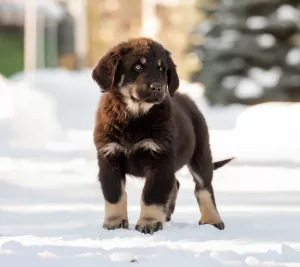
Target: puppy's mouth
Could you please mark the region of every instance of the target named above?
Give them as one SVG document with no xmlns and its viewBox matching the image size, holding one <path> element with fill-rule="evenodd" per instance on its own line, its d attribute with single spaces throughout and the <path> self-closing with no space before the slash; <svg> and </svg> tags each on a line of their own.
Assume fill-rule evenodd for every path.
<svg viewBox="0 0 300 267">
<path fill-rule="evenodd" d="M 141 103 L 157 104 L 158 104 L 162 101 L 156 98 L 154 99 L 150 97 L 142 99 L 138 99 L 135 97 L 131 95 L 130 98 L 132 102 L 140 104 Z"/>
<path fill-rule="evenodd" d="M 165 93 L 164 91 L 160 92 L 151 92 L 150 90 L 146 90 L 142 88 L 140 89 L 136 88 L 138 89 L 132 90 L 129 93 L 130 102 L 140 104 L 142 103 L 157 104 L 161 103 L 164 99 L 165 97 Z"/>
</svg>

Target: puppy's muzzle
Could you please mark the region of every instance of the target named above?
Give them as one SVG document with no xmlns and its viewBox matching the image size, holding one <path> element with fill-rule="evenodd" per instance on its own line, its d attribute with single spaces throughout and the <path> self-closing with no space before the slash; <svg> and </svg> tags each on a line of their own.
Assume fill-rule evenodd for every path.
<svg viewBox="0 0 300 267">
<path fill-rule="evenodd" d="M 165 98 L 166 94 L 166 91 L 162 83 L 157 82 L 153 82 L 151 83 L 145 83 L 136 87 L 136 89 L 131 92 L 131 99 L 136 102 L 145 102 L 155 104 L 161 103 Z"/>
<path fill-rule="evenodd" d="M 146 90 L 142 93 L 144 97 L 143 98 L 144 101 L 150 103 L 159 103 L 163 101 L 165 97 L 165 91 L 161 83 L 156 82 L 152 82 L 154 83 L 150 83 L 144 90 Z"/>
<path fill-rule="evenodd" d="M 155 83 L 151 83 L 149 86 L 149 88 L 153 93 L 158 92 L 158 93 L 162 91 L 162 85 L 160 83 L 154 82 Z"/>
</svg>

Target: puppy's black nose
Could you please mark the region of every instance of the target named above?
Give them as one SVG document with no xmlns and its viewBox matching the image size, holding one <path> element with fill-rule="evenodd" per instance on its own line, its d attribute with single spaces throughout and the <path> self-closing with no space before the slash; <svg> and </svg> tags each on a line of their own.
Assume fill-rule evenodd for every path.
<svg viewBox="0 0 300 267">
<path fill-rule="evenodd" d="M 162 85 L 160 83 L 156 82 L 152 83 L 151 83 L 149 87 L 150 87 L 150 90 L 160 92 L 162 89 Z"/>
</svg>

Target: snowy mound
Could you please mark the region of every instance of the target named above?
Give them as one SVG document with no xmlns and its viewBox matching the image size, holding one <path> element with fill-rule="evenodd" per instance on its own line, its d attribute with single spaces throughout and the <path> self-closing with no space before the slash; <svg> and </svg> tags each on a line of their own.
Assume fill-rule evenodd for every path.
<svg viewBox="0 0 300 267">
<path fill-rule="evenodd" d="M 0 143 L 24 148 L 37 148 L 45 146 L 49 140 L 54 139 L 60 135 L 61 131 L 55 108 L 55 103 L 50 96 L 31 86 L 29 86 L 24 82 L 13 82 L 2 78 L 0 81 L 0 94 L 4 97 L 0 99 L 2 103 L 0 113 L 0 128 L 4 138 L 1 138 Z"/>
<path fill-rule="evenodd" d="M 91 70 L 89 69 L 82 71 L 72 71 L 61 69 L 40 69 L 35 73 L 33 85 L 38 88 L 42 92 L 50 96 L 55 102 L 58 120 L 63 129 L 79 129 L 83 130 L 92 129 L 94 122 L 94 115 L 100 95 L 99 88 L 93 80 L 91 76 Z M 22 81 L 24 78 L 24 73 L 20 73 L 13 76 L 12 79 L 18 81 Z"/>
<path fill-rule="evenodd" d="M 299 141 L 300 131 L 300 125 L 296 122 L 299 120 L 300 112 L 300 104 L 292 103 L 267 103 L 254 106 L 247 109 L 241 113 L 237 120 L 236 127 L 236 134 L 239 139 L 240 156 L 244 159 L 250 159 L 279 160 L 283 160 L 291 162 L 300 162 L 300 145 Z"/>
</svg>

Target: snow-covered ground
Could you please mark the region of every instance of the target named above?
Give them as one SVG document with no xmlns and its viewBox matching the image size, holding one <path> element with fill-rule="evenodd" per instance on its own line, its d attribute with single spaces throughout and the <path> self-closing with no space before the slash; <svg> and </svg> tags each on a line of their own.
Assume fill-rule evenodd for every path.
<svg viewBox="0 0 300 267">
<path fill-rule="evenodd" d="M 1 211 L 0 238 L 0 258 L 1 266 L 17 267 L 21 264 L 32 267 L 49 266 L 64 266 L 68 264 L 75 266 L 130 266 L 133 261 L 141 266 L 154 266 L 158 264 L 170 264 L 174 266 L 238 266 L 300 266 L 300 238 L 299 234 L 300 212 L 300 200 L 299 169 L 276 167 L 229 166 L 216 172 L 214 183 L 219 210 L 226 224 L 225 231 L 219 231 L 210 226 L 197 226 L 199 215 L 196 201 L 193 195 L 193 183 L 185 168 L 179 174 L 181 185 L 177 206 L 172 222 L 166 224 L 165 229 L 151 236 L 140 234 L 133 229 L 138 217 L 139 208 L 138 204 L 142 185 L 141 181 L 130 179 L 128 183 L 130 230 L 107 231 L 101 228 L 103 217 L 103 202 L 96 176 L 96 162 L 83 159 L 70 159 L 51 162 L 47 161 L 14 160 L 5 164 L 12 169 L 5 169 L 1 165 L 0 178 L 0 207 Z"/>
<path fill-rule="evenodd" d="M 158 266 L 168 264 L 175 266 L 202 266 L 206 267 L 225 266 L 300 266 L 300 181 L 300 147 L 297 139 L 300 134 L 299 123 L 300 108 L 298 104 L 271 104 L 248 108 L 240 106 L 210 108 L 195 87 L 183 83 L 183 91 L 189 88 L 207 119 L 211 130 L 211 141 L 215 160 L 237 155 L 237 160 L 215 172 L 214 185 L 218 207 L 226 226 L 224 232 L 209 226 L 197 226 L 200 216 L 193 192 L 193 182 L 185 167 L 177 173 L 181 183 L 176 209 L 172 221 L 166 224 L 164 230 L 151 236 L 138 233 L 133 229 L 139 214 L 139 201 L 143 181 L 129 178 L 127 187 L 130 230 L 105 231 L 102 227 L 104 205 L 97 177 L 97 164 L 92 142 L 93 113 L 99 98 L 99 91 L 90 78 L 89 70 L 82 73 L 71 73 L 57 70 L 53 72 L 40 71 L 35 87 L 28 87 L 23 83 L 8 83 L 13 93 L 9 98 L 5 89 L 6 97 L 14 104 L 5 115 L 3 109 L 0 117 L 0 266 L 9 267 L 25 266 L 36 267 L 52 266 L 59 267 L 68 265 L 72 266 Z M 41 122 L 46 129 L 37 134 Z M 23 137 L 21 128 L 16 125 L 24 126 L 26 130 Z M 49 118 L 51 125 L 46 124 L 44 118 Z M 32 145 L 38 136 L 38 145 Z"/>
</svg>

